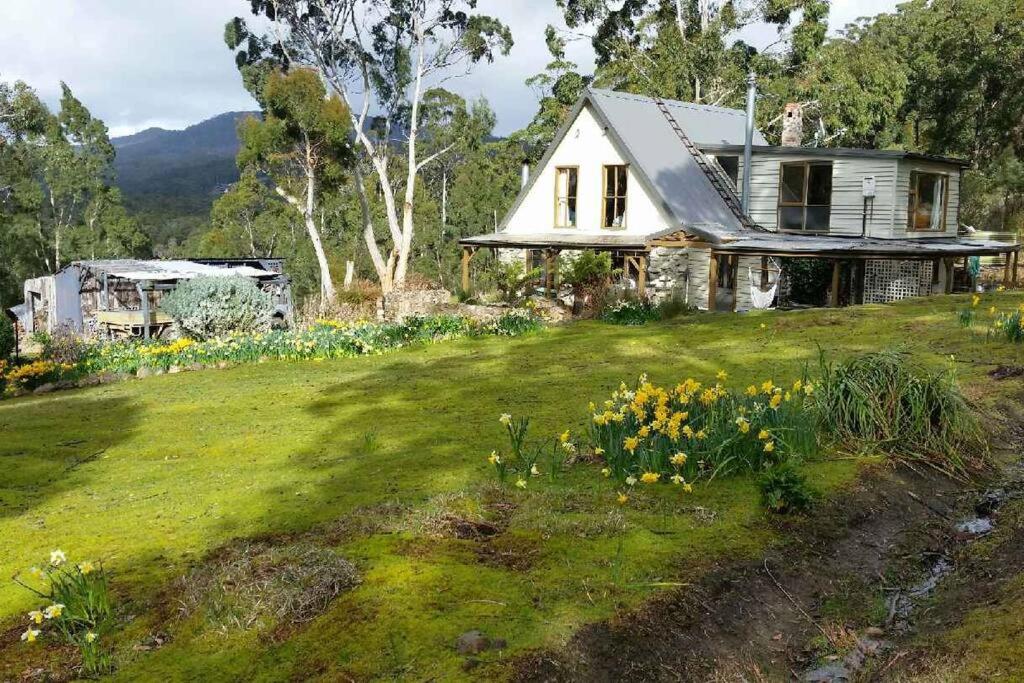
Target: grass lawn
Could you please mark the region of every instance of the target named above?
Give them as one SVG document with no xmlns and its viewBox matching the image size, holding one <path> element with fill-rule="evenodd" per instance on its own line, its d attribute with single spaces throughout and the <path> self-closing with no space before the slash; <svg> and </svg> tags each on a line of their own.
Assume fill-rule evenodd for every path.
<svg viewBox="0 0 1024 683">
<path fill-rule="evenodd" d="M 657 590 L 691 581 L 715 561 L 753 556 L 778 539 L 763 521 L 754 484 L 747 476 L 698 485 L 690 496 L 668 486 L 647 487 L 619 507 L 614 487 L 591 465 L 575 465 L 561 479 L 534 478 L 526 490 L 496 487 L 486 454 L 505 445 L 499 414 L 529 415 L 534 436 L 584 428 L 588 401 L 601 401 L 620 383 L 647 371 L 655 383 L 673 384 L 689 375 L 708 382 L 723 368 L 733 388 L 769 378 L 789 382 L 817 363 L 818 347 L 838 355 L 902 345 L 927 362 L 944 363 L 955 353 L 961 381 L 981 404 L 999 399 L 986 373 L 995 363 L 1024 363 L 1024 349 L 958 328 L 954 314 L 966 297 L 946 297 L 892 305 L 790 313 L 702 315 L 636 329 L 584 322 L 521 338 L 464 340 L 372 357 L 323 362 L 269 363 L 161 377 L 0 402 L 0 632 L 23 629 L 23 612 L 35 606 L 30 594 L 7 579 L 62 548 L 72 559 L 101 559 L 110 572 L 127 624 L 118 637 L 119 678 L 280 680 L 291 677 L 456 679 L 504 676 L 509 658 L 530 648 L 558 645 L 580 626 L 638 604 Z M 363 582 L 306 623 L 274 628 L 221 628 L 202 610 L 180 617 L 174 580 L 233 539 L 269 536 L 286 543 L 297 535 L 338 551 L 357 566 Z M 508 641 L 507 650 L 486 652 L 482 667 L 465 674 L 452 644 L 461 633 L 476 628 Z M 435 533 L 443 512 L 499 520 L 508 528 L 488 542 Z M 836 490 L 856 477 L 856 461 L 824 458 L 803 467 L 819 491 Z M 42 657 L 41 650 L 0 639 L 0 680 L 13 677 Z M 171 636 L 164 646 L 144 653 L 131 647 L 157 630 Z M 986 296 L 982 305 L 1016 306 L 1024 297 L 1010 293 Z"/>
</svg>

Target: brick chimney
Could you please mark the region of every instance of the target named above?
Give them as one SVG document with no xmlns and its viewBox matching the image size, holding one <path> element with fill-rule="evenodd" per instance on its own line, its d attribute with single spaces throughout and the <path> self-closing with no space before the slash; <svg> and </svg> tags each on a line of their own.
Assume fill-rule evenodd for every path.
<svg viewBox="0 0 1024 683">
<path fill-rule="evenodd" d="M 801 147 L 803 134 L 802 106 L 796 103 L 787 103 L 784 109 L 782 128 L 781 145 L 787 147 Z"/>
</svg>

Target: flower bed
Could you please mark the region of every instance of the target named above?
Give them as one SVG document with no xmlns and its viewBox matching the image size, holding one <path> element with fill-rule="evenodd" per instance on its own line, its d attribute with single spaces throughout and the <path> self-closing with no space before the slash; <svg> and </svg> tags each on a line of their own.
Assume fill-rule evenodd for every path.
<svg viewBox="0 0 1024 683">
<path fill-rule="evenodd" d="M 183 338 L 167 344 L 134 341 L 95 345 L 82 363 L 89 373 L 106 372 L 136 372 L 142 368 L 166 370 L 172 367 L 186 367 L 227 362 L 235 363 L 254 362 L 267 359 L 294 360 L 330 359 L 376 354 L 415 344 L 429 343 L 469 336 L 503 335 L 514 336 L 537 330 L 542 326 L 539 319 L 523 311 L 510 311 L 492 322 L 478 325 L 468 318 L 448 315 L 408 318 L 400 323 L 345 323 L 324 320 L 302 330 L 274 331 L 252 335 L 232 334 L 201 342 Z"/>
</svg>

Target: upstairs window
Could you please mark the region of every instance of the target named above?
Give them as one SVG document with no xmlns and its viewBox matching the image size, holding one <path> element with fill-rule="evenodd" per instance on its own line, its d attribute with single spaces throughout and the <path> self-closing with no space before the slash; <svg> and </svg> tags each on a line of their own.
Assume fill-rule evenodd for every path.
<svg viewBox="0 0 1024 683">
<path fill-rule="evenodd" d="M 908 230 L 921 231 L 944 231 L 946 227 L 946 210 L 948 195 L 948 176 L 941 174 L 913 171 L 910 176 L 910 184 L 908 204 Z"/>
<path fill-rule="evenodd" d="M 778 214 L 778 228 L 785 231 L 828 232 L 830 224 L 832 186 L 832 162 L 796 162 L 782 164 L 780 172 Z"/>
<path fill-rule="evenodd" d="M 732 182 L 734 187 L 739 187 L 739 156 L 715 156 L 715 160 Z"/>
<path fill-rule="evenodd" d="M 555 207 L 555 228 L 573 228 L 577 226 L 578 167 L 556 167 Z"/>
<path fill-rule="evenodd" d="M 625 226 L 628 174 L 628 167 L 624 165 L 604 165 L 602 220 L 602 228 L 621 228 Z"/>
</svg>

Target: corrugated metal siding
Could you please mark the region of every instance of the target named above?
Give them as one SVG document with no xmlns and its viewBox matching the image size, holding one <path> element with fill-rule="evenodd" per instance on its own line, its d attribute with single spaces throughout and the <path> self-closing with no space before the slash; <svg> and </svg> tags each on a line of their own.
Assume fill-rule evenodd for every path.
<svg viewBox="0 0 1024 683">
<path fill-rule="evenodd" d="M 830 235 L 861 235 L 863 210 L 862 182 L 864 177 L 873 175 L 876 180 L 876 196 L 868 214 L 868 235 L 887 237 L 892 236 L 892 210 L 897 167 L 896 160 L 845 157 L 833 159 L 833 180 Z M 753 219 L 760 224 L 773 229 L 777 227 L 780 170 L 782 162 L 812 161 L 821 162 L 821 157 L 799 157 L 771 155 L 755 155 L 752 160 L 751 193 L 750 213 Z"/>
</svg>

